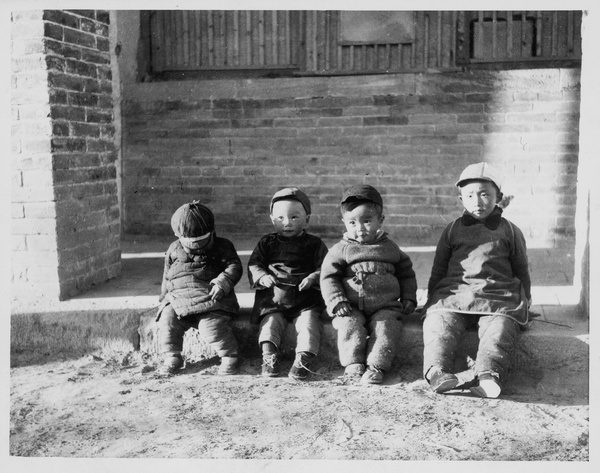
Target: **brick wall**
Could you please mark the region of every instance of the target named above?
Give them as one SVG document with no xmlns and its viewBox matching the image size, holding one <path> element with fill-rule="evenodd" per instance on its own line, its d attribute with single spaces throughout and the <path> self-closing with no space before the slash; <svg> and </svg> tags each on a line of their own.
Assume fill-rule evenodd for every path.
<svg viewBox="0 0 600 473">
<path fill-rule="evenodd" d="M 386 229 L 402 244 L 435 245 L 442 229 L 461 212 L 453 183 L 466 164 L 486 160 L 502 168 L 507 177 L 506 192 L 516 196 L 504 214 L 523 229 L 531 246 L 571 245 L 573 241 L 578 149 L 579 96 L 579 69 L 541 69 L 517 71 L 337 77 L 313 77 L 286 79 L 198 81 L 131 84 L 123 89 L 123 179 L 124 231 L 134 233 L 170 233 L 170 214 L 183 203 L 196 197 L 214 209 L 222 234 L 258 235 L 271 230 L 268 214 L 269 197 L 280 187 L 294 185 L 306 190 L 314 204 L 310 230 L 325 237 L 338 237 L 342 229 L 337 205 L 343 188 L 356 183 L 370 183 L 381 190 L 386 206 Z"/>
<path fill-rule="evenodd" d="M 45 296 L 62 299 L 69 297 L 94 284 L 116 276 L 120 270 L 120 216 L 117 197 L 111 76 L 108 34 L 109 12 L 89 10 L 13 12 L 12 21 L 12 86 L 13 160 L 12 226 L 13 242 L 13 298 L 25 297 L 35 291 L 36 297 Z"/>
</svg>

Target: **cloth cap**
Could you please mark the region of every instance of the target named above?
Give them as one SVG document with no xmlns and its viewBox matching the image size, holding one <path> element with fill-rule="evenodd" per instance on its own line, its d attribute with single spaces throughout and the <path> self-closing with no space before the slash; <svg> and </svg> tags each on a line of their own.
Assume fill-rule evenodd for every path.
<svg viewBox="0 0 600 473">
<path fill-rule="evenodd" d="M 468 166 L 464 169 L 455 185 L 460 188 L 463 182 L 469 180 L 485 180 L 494 183 L 499 190 L 501 190 L 502 184 L 502 180 L 498 171 L 498 170 L 489 164 L 484 162 L 473 164 Z"/>
<path fill-rule="evenodd" d="M 378 191 L 373 187 L 369 185 L 358 185 L 348 188 L 343 194 L 341 204 L 353 200 L 363 200 L 372 202 L 379 205 L 379 206 L 383 207 L 383 201 L 382 197 Z"/>
<path fill-rule="evenodd" d="M 175 234 L 179 238 L 183 238 L 190 241 L 195 240 L 200 240 L 208 234 L 214 231 L 215 225 L 214 215 L 210 209 L 194 200 L 193 202 L 184 204 L 176 210 L 171 219 L 171 226 Z"/>
<path fill-rule="evenodd" d="M 281 200 L 295 200 L 301 203 L 305 210 L 308 216 L 311 214 L 311 206 L 310 201 L 307 195 L 303 192 L 297 188 L 293 187 L 289 187 L 280 190 L 274 194 L 271 200 L 270 209 L 270 213 L 272 213 L 274 203 Z"/>
</svg>

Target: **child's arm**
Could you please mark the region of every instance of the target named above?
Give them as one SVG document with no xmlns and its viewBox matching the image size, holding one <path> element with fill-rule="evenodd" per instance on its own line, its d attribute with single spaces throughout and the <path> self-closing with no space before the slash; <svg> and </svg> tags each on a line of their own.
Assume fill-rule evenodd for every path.
<svg viewBox="0 0 600 473">
<path fill-rule="evenodd" d="M 213 300 L 218 300 L 230 292 L 239 281 L 243 273 L 243 269 L 241 261 L 233 244 L 227 240 L 222 240 L 222 253 L 221 257 L 225 263 L 226 267 L 217 277 L 210 281 L 213 286 L 209 294 Z"/>
<path fill-rule="evenodd" d="M 172 263 L 170 258 L 171 252 L 171 245 L 168 249 L 165 255 L 163 270 L 163 274 L 161 286 L 161 290 L 159 298 L 159 302 L 162 302 L 166 296 L 168 291 L 167 288 L 167 275 Z"/>
<path fill-rule="evenodd" d="M 322 264 L 320 280 L 321 290 L 328 312 L 332 317 L 349 315 L 351 311 L 351 307 L 344 291 L 341 280 L 344 274 L 344 270 L 347 265 L 342 256 L 342 250 L 340 246 L 336 245 L 326 255 Z"/>
<path fill-rule="evenodd" d="M 417 304 L 417 284 L 416 277 L 410 257 L 400 250 L 400 259 L 395 266 L 395 275 L 399 283 L 401 291 L 401 300 L 403 304 L 403 313 L 407 315 L 413 312 Z"/>
<path fill-rule="evenodd" d="M 448 235 L 449 225 L 443 232 L 437 245 L 430 277 L 428 284 L 428 298 L 432 295 L 435 288 L 443 278 L 447 275 L 448 265 L 452 252 L 449 242 Z"/>
<path fill-rule="evenodd" d="M 248 273 L 250 285 L 252 289 L 261 289 L 271 287 L 277 282 L 276 278 L 269 272 L 268 267 L 269 264 L 268 251 L 265 244 L 265 240 L 261 239 L 251 254 L 248 264 Z"/>
<path fill-rule="evenodd" d="M 328 250 L 325 244 L 321 241 L 320 245 L 317 252 L 315 254 L 314 263 L 315 271 L 304 278 L 301 282 L 298 287 L 299 291 L 305 290 L 313 286 L 318 286 L 319 284 L 321 272 L 321 267 L 324 259 L 327 254 Z"/>
<path fill-rule="evenodd" d="M 526 242 L 523 234 L 519 228 L 514 225 L 510 224 L 512 226 L 514 233 L 514 242 L 512 251 L 509 257 L 512 266 L 513 274 L 521 281 L 529 306 L 531 303 L 531 282 L 529 270 L 529 266 L 526 247 Z"/>
</svg>

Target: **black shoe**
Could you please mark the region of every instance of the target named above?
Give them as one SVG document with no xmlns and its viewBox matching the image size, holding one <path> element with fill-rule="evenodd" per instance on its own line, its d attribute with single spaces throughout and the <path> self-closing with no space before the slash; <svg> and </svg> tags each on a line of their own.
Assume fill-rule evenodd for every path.
<svg viewBox="0 0 600 473">
<path fill-rule="evenodd" d="M 275 377 L 279 376 L 280 372 L 279 362 L 280 362 L 278 354 L 263 354 L 263 359 L 261 375 L 267 377 Z"/>
<path fill-rule="evenodd" d="M 430 379 L 428 381 L 430 385 L 432 390 L 437 393 L 444 393 L 453 389 L 458 385 L 459 381 L 457 377 L 453 374 L 439 370 L 434 372 Z"/>
<path fill-rule="evenodd" d="M 366 384 L 381 384 L 384 378 L 384 374 L 383 370 L 377 368 L 372 366 L 368 366 L 365 371 L 361 378 L 361 383 Z"/>
<path fill-rule="evenodd" d="M 293 364 L 289 372 L 289 377 L 298 380 L 303 380 L 307 378 L 309 372 L 313 372 L 310 369 L 309 364 L 314 355 L 310 353 L 304 352 L 297 353 Z"/>
</svg>

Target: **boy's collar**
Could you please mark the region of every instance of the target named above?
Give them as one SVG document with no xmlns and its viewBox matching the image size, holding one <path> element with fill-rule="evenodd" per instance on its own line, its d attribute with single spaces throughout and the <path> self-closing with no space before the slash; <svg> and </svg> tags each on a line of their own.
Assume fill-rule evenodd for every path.
<svg viewBox="0 0 600 473">
<path fill-rule="evenodd" d="M 376 237 L 371 243 L 367 243 L 366 245 L 373 244 L 378 242 L 387 237 L 387 233 L 384 231 L 380 229 L 377 233 Z M 343 239 L 349 242 L 360 244 L 364 244 L 365 243 L 361 243 L 356 240 L 349 237 L 347 232 L 344 232 L 343 237 Z"/>
<path fill-rule="evenodd" d="M 502 216 L 502 209 L 496 206 L 489 216 L 482 220 L 477 219 L 472 216 L 465 211 L 461 217 L 462 224 L 466 226 L 470 226 L 476 224 L 484 224 L 488 228 L 492 230 L 496 230 L 500 223 Z"/>
</svg>

